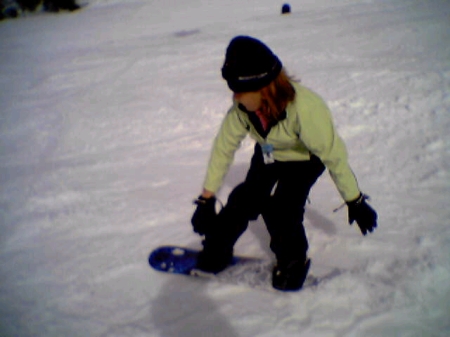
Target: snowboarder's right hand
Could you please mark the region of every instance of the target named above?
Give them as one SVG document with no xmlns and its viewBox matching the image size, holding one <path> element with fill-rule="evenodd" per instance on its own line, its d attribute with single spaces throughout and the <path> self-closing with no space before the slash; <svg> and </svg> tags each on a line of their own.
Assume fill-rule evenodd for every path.
<svg viewBox="0 0 450 337">
<path fill-rule="evenodd" d="M 192 217 L 191 222 L 192 223 L 194 232 L 200 235 L 205 235 L 208 230 L 213 224 L 216 219 L 217 215 L 215 208 L 216 201 L 215 197 L 206 198 L 201 196 L 193 202 L 197 205 L 197 207 Z"/>
</svg>

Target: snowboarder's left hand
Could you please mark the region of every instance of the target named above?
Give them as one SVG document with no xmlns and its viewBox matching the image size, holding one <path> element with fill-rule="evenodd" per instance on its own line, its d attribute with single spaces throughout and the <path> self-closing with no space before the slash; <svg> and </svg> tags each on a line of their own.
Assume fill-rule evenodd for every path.
<svg viewBox="0 0 450 337">
<path fill-rule="evenodd" d="M 367 196 L 361 193 L 359 197 L 355 200 L 347 202 L 348 208 L 349 224 L 352 225 L 354 221 L 356 221 L 363 235 L 367 235 L 367 232 L 372 232 L 377 226 L 377 214 L 375 210 L 369 205 L 368 205 L 366 201 L 368 198 Z"/>
</svg>

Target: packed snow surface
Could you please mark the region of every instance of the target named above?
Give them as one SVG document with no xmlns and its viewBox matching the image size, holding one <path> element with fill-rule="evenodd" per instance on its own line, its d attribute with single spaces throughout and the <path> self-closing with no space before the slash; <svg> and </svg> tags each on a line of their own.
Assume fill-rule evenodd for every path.
<svg viewBox="0 0 450 337">
<path fill-rule="evenodd" d="M 0 23 L 0 335 L 4 337 L 216 336 L 231 337 L 307 336 L 322 337 L 347 336 L 450 336 L 450 2 L 443 0 L 293 0 L 291 15 L 280 16 L 282 2 L 267 0 L 156 0 L 95 0 L 79 12 L 58 14 L 33 14 Z M 310 242 L 311 274 L 325 278 L 319 285 L 297 293 L 279 293 L 160 273 L 149 268 L 146 258 L 153 248 L 168 243 L 200 249 L 200 238 L 191 230 L 192 201 L 200 192 L 213 139 L 231 101 L 231 94 L 219 74 L 228 40 L 240 33 L 254 36 L 266 42 L 282 60 L 290 74 L 321 95 L 331 108 L 338 131 L 347 143 L 351 165 L 363 191 L 371 196 L 371 203 L 379 214 L 379 229 L 364 238 L 356 226 L 348 226 L 346 209 L 332 213 L 342 202 L 328 174 L 323 175 L 312 191 L 304 222 Z M 254 221 L 236 245 L 236 254 L 273 259 L 263 220 Z M 252 140 L 245 139 L 219 195 L 223 202 L 233 187 L 244 178 L 252 151 Z M 337 267 L 333 277 L 326 276 Z"/>
</svg>

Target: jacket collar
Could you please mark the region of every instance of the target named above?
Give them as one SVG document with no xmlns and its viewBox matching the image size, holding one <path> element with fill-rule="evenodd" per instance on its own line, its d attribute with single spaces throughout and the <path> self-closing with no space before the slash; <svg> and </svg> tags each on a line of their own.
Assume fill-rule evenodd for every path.
<svg viewBox="0 0 450 337">
<path fill-rule="evenodd" d="M 238 104 L 238 108 L 242 111 L 250 115 L 253 115 L 254 113 L 255 112 L 248 111 L 243 104 Z M 287 113 L 285 109 L 281 114 L 280 117 L 277 122 L 281 121 L 287 118 Z"/>
<path fill-rule="evenodd" d="M 265 131 L 258 116 L 253 112 L 247 110 L 244 105 L 240 104 L 238 104 L 238 108 L 248 115 L 250 121 L 254 127 L 257 132 L 264 138 L 266 138 L 270 131 L 272 127 L 276 125 L 279 122 L 287 118 L 287 113 L 285 109 L 281 115 L 280 114 L 280 119 L 276 122 L 269 125 L 269 126 Z"/>
</svg>

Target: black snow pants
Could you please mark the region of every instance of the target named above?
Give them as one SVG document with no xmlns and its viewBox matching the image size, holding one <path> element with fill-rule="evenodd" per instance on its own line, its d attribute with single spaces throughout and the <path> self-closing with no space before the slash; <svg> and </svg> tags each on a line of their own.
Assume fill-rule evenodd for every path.
<svg viewBox="0 0 450 337">
<path fill-rule="evenodd" d="M 263 217 L 271 238 L 270 248 L 274 253 L 278 262 L 287 264 L 291 261 L 297 260 L 304 261 L 308 250 L 308 243 L 303 225 L 304 209 L 311 188 L 318 178 L 324 172 L 325 167 L 318 157 L 312 155 L 309 161 L 276 162 L 272 164 L 265 164 L 263 158 L 261 147 L 257 144 L 251 161 L 251 165 L 244 182 L 240 184 L 230 193 L 227 204 L 218 215 L 218 220 L 214 227 L 205 237 L 204 250 L 213 254 L 225 255 L 232 254 L 234 245 L 238 239 L 247 228 L 249 220 L 256 220 L 259 215 Z"/>
</svg>

